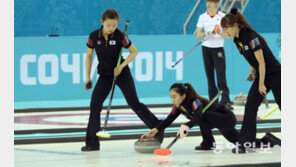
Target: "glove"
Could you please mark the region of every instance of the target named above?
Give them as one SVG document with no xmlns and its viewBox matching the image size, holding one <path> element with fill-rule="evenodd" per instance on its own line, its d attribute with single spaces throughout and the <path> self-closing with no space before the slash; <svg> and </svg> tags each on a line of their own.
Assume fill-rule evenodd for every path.
<svg viewBox="0 0 296 167">
<path fill-rule="evenodd" d="M 184 125 L 182 124 L 177 134 L 177 136 L 180 135 L 180 139 L 182 139 L 187 136 L 188 132 L 187 132 L 189 129 L 190 128 L 186 125 Z"/>
<path fill-rule="evenodd" d="M 219 24 L 218 24 L 214 27 L 213 34 L 216 34 L 221 35 L 223 33 L 223 29 L 221 28 Z"/>
<path fill-rule="evenodd" d="M 205 32 L 205 37 L 208 38 L 212 36 L 213 36 L 213 32 L 211 31 L 205 31 L 204 34 Z"/>
</svg>

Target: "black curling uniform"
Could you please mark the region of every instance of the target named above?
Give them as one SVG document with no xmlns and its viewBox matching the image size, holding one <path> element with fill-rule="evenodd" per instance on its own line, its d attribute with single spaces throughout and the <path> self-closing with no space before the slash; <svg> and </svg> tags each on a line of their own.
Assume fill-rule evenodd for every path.
<svg viewBox="0 0 296 167">
<path fill-rule="evenodd" d="M 100 131 L 101 121 L 101 117 L 100 115 L 102 108 L 103 103 L 107 97 L 111 89 L 114 75 L 113 73 L 117 63 L 121 47 L 128 48 L 130 47 L 132 43 L 121 31 L 117 29 L 105 39 L 102 33 L 102 26 L 101 28 L 91 33 L 88 39 L 87 44 L 88 48 L 95 49 L 99 63 L 97 69 L 98 74 L 100 75 L 96 84 L 93 91 L 91 99 L 90 108 L 91 109 L 87 128 L 86 141 L 86 146 L 94 148 L 98 148 L 100 145 L 99 139 L 96 135 L 96 132 Z M 147 126 L 151 129 L 155 127 L 159 122 L 157 118 L 144 104 L 139 101 L 136 91 L 133 78 L 130 71 L 129 66 L 125 66 L 120 75 L 117 77 L 116 84 L 121 90 L 128 104 L 131 108 Z M 122 57 L 121 64 L 124 60 Z"/>
<path fill-rule="evenodd" d="M 189 100 L 189 103 L 185 104 L 186 98 L 183 102 L 178 108 L 174 106 L 170 113 L 165 120 L 164 120 L 156 127 L 158 130 L 162 130 L 166 128 L 181 114 L 185 115 L 190 121 L 184 124 L 191 128 L 196 125 L 199 125 L 202 134 L 203 140 L 201 144 L 201 148 L 212 148 L 215 141 L 212 133 L 212 129 L 217 128 L 225 138 L 229 141 L 233 143 L 237 142 L 238 137 L 238 133 L 235 128 L 236 122 L 237 122 L 235 116 L 231 110 L 227 110 L 225 106 L 217 103 L 213 103 L 202 115 L 202 110 L 207 104 L 207 103 L 197 98 L 195 99 Z"/>
<path fill-rule="evenodd" d="M 265 63 L 265 67 L 266 71 L 264 83 L 267 89 L 267 91 L 272 90 L 275 100 L 280 109 L 281 107 L 281 65 L 275 57 L 271 51 L 268 46 L 264 41 L 264 39 L 254 32 L 245 28 L 241 28 L 239 34 L 239 38 L 234 37 L 234 41 L 239 51 L 256 71 L 256 78 L 251 87 L 248 93 L 247 101 L 245 107 L 244 119 L 242 124 L 241 131 L 239 137 L 239 143 L 243 148 L 243 144 L 249 142 L 253 143 L 256 138 L 256 120 L 258 108 L 262 102 L 264 98 L 264 96 L 260 94 L 259 89 L 259 64 L 254 54 L 255 51 L 262 49 Z"/>
</svg>

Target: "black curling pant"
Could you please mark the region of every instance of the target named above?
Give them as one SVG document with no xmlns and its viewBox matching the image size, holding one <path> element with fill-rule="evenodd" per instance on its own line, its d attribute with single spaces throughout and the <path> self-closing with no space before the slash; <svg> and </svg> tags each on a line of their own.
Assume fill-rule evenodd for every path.
<svg viewBox="0 0 296 167">
<path fill-rule="evenodd" d="M 113 80 L 113 76 L 108 76 L 100 75 L 92 93 L 90 108 L 91 109 L 87 128 L 86 141 L 86 145 L 91 147 L 95 147 L 100 146 L 99 138 L 96 135 L 97 132 L 100 131 L 101 123 L 101 115 L 100 115 L 102 108 L 103 103 L 107 97 L 111 90 Z M 128 104 L 131 108 L 144 123 L 151 129 L 155 127 L 159 122 L 157 118 L 144 104 L 139 101 L 136 91 L 133 78 L 129 71 L 121 73 L 117 78 L 116 84 L 121 90 Z"/>
<path fill-rule="evenodd" d="M 245 108 L 244 118 L 239 136 L 239 143 L 242 148 L 244 145 L 248 145 L 251 144 L 256 141 L 256 121 L 257 113 L 258 109 L 264 98 L 264 96 L 260 94 L 259 89 L 259 77 L 257 77 L 253 83 L 249 91 Z M 267 91 L 272 90 L 275 100 L 281 110 L 281 71 L 280 71 L 270 74 L 266 75 L 265 78 L 265 85 L 267 89 Z"/>
<path fill-rule="evenodd" d="M 220 132 L 228 141 L 232 143 L 236 143 L 238 140 L 238 135 L 239 135 L 235 127 L 237 121 L 235 115 L 230 111 L 213 111 L 209 110 L 204 113 L 202 118 L 199 124 L 203 140 L 202 144 L 200 145 L 204 148 L 210 148 L 214 145 L 213 144 L 215 141 L 213 136 L 212 131 L 213 128 L 217 128 Z"/>
<path fill-rule="evenodd" d="M 214 70 L 216 70 L 216 73 L 218 85 L 219 90 L 223 90 L 223 94 L 221 96 L 221 104 L 224 105 L 227 103 L 230 103 L 229 93 L 229 89 L 227 85 L 226 76 L 226 66 L 225 53 L 223 47 L 217 48 L 210 48 L 203 46 L 202 49 L 204 65 L 207 78 L 209 99 L 211 100 L 218 94 L 218 90 L 216 86 L 215 78 L 215 74 Z"/>
<path fill-rule="evenodd" d="M 219 110 L 221 111 L 206 111 L 203 115 L 203 119 L 199 121 L 200 128 L 203 140 L 202 144 L 200 145 L 204 148 L 209 148 L 213 147 L 215 141 L 213 136 L 212 131 L 213 128 L 217 128 L 224 137 L 230 142 L 236 145 L 239 139 L 239 134 L 237 130 L 235 128 L 237 121 L 233 112 L 229 111 L 223 111 Z M 259 148 L 263 145 L 267 145 L 269 141 L 265 140 L 264 137 L 260 139 L 256 138 L 254 141 L 256 147 Z"/>
</svg>

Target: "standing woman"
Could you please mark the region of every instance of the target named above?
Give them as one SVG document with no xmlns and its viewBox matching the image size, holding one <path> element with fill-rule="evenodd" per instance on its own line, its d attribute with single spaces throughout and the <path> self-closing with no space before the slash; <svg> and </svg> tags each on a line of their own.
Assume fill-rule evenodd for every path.
<svg viewBox="0 0 296 167">
<path fill-rule="evenodd" d="M 208 83 L 208 91 L 210 100 L 212 100 L 217 93 L 218 95 L 218 90 L 216 86 L 214 70 L 216 71 L 218 86 L 219 90 L 223 90 L 223 92 L 220 104 L 225 105 L 228 109 L 233 110 L 233 108 L 230 103 L 229 93 L 229 89 L 227 85 L 226 76 L 226 64 L 224 48 L 223 49 L 224 42 L 223 38 L 227 38 L 227 35 L 221 31 L 217 34 L 213 33 L 216 25 L 220 25 L 221 20 L 225 15 L 225 14 L 217 10 L 218 5 L 220 0 L 207 0 L 206 7 L 207 7 L 207 11 L 199 17 L 197 24 L 197 30 L 196 39 L 205 38 L 202 44 L 202 50 L 204 65 Z"/>
<path fill-rule="evenodd" d="M 107 97 L 111 89 L 114 75 L 116 70 L 118 70 L 116 84 L 121 90 L 129 106 L 150 129 L 154 128 L 160 121 L 151 112 L 144 104 L 139 101 L 136 91 L 133 78 L 128 65 L 137 55 L 137 49 L 127 37 L 124 33 L 120 31 L 117 27 L 119 20 L 119 15 L 114 9 L 107 9 L 104 13 L 101 19 L 102 27 L 99 29 L 92 32 L 89 37 L 87 43 L 87 52 L 85 64 L 86 74 L 85 89 L 88 90 L 87 86 L 91 81 L 90 76 L 93 52 L 95 49 L 99 63 L 97 67 L 97 71 L 100 76 L 94 88 L 91 99 L 90 108 L 91 109 L 87 128 L 86 141 L 86 145 L 81 148 L 82 151 L 100 150 L 100 144 L 99 139 L 96 135 L 96 132 L 100 131 L 101 119 L 100 115 L 103 103 Z M 126 59 L 122 59 L 118 68 L 116 66 L 118 58 L 122 47 L 126 48 L 130 53 Z M 158 134 L 158 139 L 162 142 L 163 138 L 163 131 Z"/>
<path fill-rule="evenodd" d="M 245 153 L 247 148 L 255 141 L 256 135 L 256 120 L 258 108 L 267 94 L 269 90 L 272 90 L 275 100 L 280 109 L 281 107 L 281 65 L 278 61 L 274 56 L 267 44 L 264 38 L 255 31 L 247 22 L 243 15 L 234 8 L 222 19 L 221 24 L 224 30 L 229 36 L 234 38 L 234 42 L 236 45 L 241 55 L 243 55 L 250 65 L 250 72 L 248 76 L 247 75 L 247 80 L 254 81 L 248 93 L 247 101 L 245 106 L 245 110 L 243 122 L 240 133 L 239 138 L 239 153 Z"/>
</svg>

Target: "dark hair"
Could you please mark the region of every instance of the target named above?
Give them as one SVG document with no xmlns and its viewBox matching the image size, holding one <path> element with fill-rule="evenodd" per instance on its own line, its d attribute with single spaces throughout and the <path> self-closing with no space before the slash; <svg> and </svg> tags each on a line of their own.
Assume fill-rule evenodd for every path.
<svg viewBox="0 0 296 167">
<path fill-rule="evenodd" d="M 186 94 L 185 104 L 186 102 L 187 104 L 190 100 L 198 98 L 199 99 L 206 103 L 209 103 L 209 100 L 205 98 L 198 95 L 191 84 L 189 83 L 181 84 L 183 83 L 174 83 L 170 88 L 169 90 L 171 91 L 172 90 L 176 91 L 176 92 L 182 96 L 182 95 Z"/>
<path fill-rule="evenodd" d="M 244 28 L 246 29 L 254 32 L 263 39 L 263 40 L 267 45 L 267 43 L 264 38 L 251 27 L 248 23 L 245 18 L 236 8 L 232 8 L 230 12 L 223 17 L 221 21 L 221 27 L 224 28 L 233 27 L 235 23 L 238 24 L 239 28 Z"/>
<path fill-rule="evenodd" d="M 106 10 L 103 14 L 101 19 L 103 20 L 101 21 L 105 21 L 107 19 L 114 19 L 119 20 L 119 16 L 117 12 L 116 11 L 112 9 L 110 9 Z"/>
</svg>

